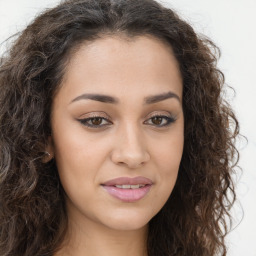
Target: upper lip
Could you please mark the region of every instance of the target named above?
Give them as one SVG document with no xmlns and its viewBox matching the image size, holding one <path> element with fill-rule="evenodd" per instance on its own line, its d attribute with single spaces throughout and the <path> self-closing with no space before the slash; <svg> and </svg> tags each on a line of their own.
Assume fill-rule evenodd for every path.
<svg viewBox="0 0 256 256">
<path fill-rule="evenodd" d="M 123 185 L 135 185 L 139 184 L 144 185 L 151 185 L 153 184 L 152 180 L 151 180 L 148 178 L 140 176 L 136 177 L 132 177 L 134 178 L 126 177 L 121 177 L 106 181 L 102 185 L 108 186 Z"/>
</svg>

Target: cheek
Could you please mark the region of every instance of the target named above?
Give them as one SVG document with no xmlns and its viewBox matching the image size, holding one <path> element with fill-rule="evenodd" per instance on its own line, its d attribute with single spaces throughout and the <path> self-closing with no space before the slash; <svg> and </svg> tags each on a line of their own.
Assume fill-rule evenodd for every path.
<svg viewBox="0 0 256 256">
<path fill-rule="evenodd" d="M 61 183 L 65 192 L 67 197 L 66 200 L 73 205 L 78 209 L 83 208 L 84 201 L 89 205 L 90 205 L 94 190 L 97 179 L 98 169 L 99 171 L 101 158 L 100 154 L 94 146 L 94 143 L 88 145 L 89 141 L 86 145 L 83 141 L 76 133 L 76 136 L 72 136 L 62 137 L 62 140 L 56 140 L 56 162 Z"/>
<path fill-rule="evenodd" d="M 157 181 L 160 185 L 158 188 L 157 199 L 164 201 L 167 200 L 173 189 L 176 182 L 177 177 L 182 156 L 183 153 L 184 137 L 182 126 L 181 129 L 173 136 L 166 140 L 161 143 L 155 144 L 154 149 L 154 157 L 157 171 Z M 159 198 L 161 194 L 162 199 Z"/>
<path fill-rule="evenodd" d="M 75 172 L 80 170 L 85 168 L 85 163 L 87 169 L 90 169 L 92 165 L 100 162 L 104 157 L 104 151 L 105 145 L 99 141 L 95 139 L 95 136 L 89 134 L 88 132 L 86 133 L 81 125 L 77 122 L 71 121 L 73 122 L 66 122 L 61 125 L 58 123 L 54 126 L 53 126 L 54 146 L 55 157 L 57 162 L 59 171 L 66 169 L 70 169 Z"/>
<path fill-rule="evenodd" d="M 162 166 L 161 170 L 168 175 L 168 173 L 172 172 L 173 171 L 178 171 L 179 166 L 183 152 L 184 142 L 183 126 L 179 125 L 175 131 L 169 136 L 167 136 L 161 140 L 158 140 L 158 142 L 154 144 L 153 150 L 152 151 L 154 155 L 155 162 L 160 166 Z"/>
<path fill-rule="evenodd" d="M 69 119 L 67 118 L 54 123 L 53 124 L 53 135 L 55 158 L 61 182 L 67 194 L 72 194 L 75 190 L 78 195 L 81 188 L 81 195 L 84 190 L 89 191 L 97 183 L 102 166 L 108 155 L 110 142 L 109 138 L 99 139 L 100 134 L 84 132 L 86 130 L 79 123 L 64 121 Z"/>
<path fill-rule="evenodd" d="M 93 159 L 97 156 L 94 152 L 95 152 L 94 144 L 90 142 L 90 138 L 85 139 L 83 134 L 77 129 L 73 126 L 68 123 L 69 122 L 63 123 L 59 122 L 53 126 L 53 135 L 55 158 L 61 182 L 64 188 L 67 193 L 73 189 L 71 188 L 76 188 L 77 193 L 79 193 L 79 188 L 85 187 L 85 183 L 88 179 L 92 180 L 94 173 L 90 171 L 93 169 L 92 163 L 96 164 L 98 162 Z M 90 146 L 85 145 L 89 144 Z"/>
</svg>

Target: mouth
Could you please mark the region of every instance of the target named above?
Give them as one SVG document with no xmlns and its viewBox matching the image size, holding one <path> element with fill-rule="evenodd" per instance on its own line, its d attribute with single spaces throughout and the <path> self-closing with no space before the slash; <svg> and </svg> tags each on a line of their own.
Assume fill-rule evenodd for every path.
<svg viewBox="0 0 256 256">
<path fill-rule="evenodd" d="M 124 202 L 134 202 L 140 200 L 146 196 L 150 190 L 153 184 L 152 180 L 149 179 L 141 176 L 133 178 L 125 177 L 121 177 L 116 179 L 110 180 L 102 184 L 101 185 L 109 195 Z"/>
<path fill-rule="evenodd" d="M 115 185 L 115 187 L 122 189 L 138 189 L 146 186 L 147 185 L 138 184 L 136 185 Z"/>
</svg>

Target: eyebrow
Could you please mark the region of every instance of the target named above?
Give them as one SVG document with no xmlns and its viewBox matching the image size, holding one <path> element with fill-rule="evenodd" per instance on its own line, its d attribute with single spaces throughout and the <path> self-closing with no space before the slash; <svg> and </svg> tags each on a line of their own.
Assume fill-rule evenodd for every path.
<svg viewBox="0 0 256 256">
<path fill-rule="evenodd" d="M 166 92 L 168 93 L 164 93 L 157 95 L 149 96 L 145 98 L 145 103 L 147 104 L 151 104 L 159 102 L 170 98 L 174 98 L 178 100 L 181 104 L 181 100 L 180 97 L 176 94 L 172 92 Z"/>
<path fill-rule="evenodd" d="M 110 96 L 99 94 L 83 94 L 79 96 L 72 100 L 71 103 L 76 101 L 83 100 L 89 100 L 87 99 L 97 101 L 105 103 L 109 103 L 116 104 L 119 102 L 117 98 Z"/>
<path fill-rule="evenodd" d="M 81 100 L 92 100 L 101 102 L 106 103 L 116 104 L 120 102 L 119 101 L 117 98 L 111 96 L 100 94 L 83 94 L 75 98 L 70 102 L 72 103 Z M 180 97 L 176 94 L 172 92 L 166 92 L 168 93 L 157 94 L 159 95 L 148 96 L 144 99 L 144 103 L 147 104 L 153 104 L 170 98 L 174 98 L 181 102 L 181 101 Z"/>
</svg>

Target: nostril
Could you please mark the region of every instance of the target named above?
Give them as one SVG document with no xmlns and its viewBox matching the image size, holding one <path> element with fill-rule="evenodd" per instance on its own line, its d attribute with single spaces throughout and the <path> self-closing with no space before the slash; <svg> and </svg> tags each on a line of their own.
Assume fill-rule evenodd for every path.
<svg viewBox="0 0 256 256">
<path fill-rule="evenodd" d="M 136 137 L 132 136 L 126 136 L 124 141 L 118 141 L 118 142 L 112 150 L 111 155 L 111 160 L 116 164 L 121 165 L 125 165 L 130 168 L 136 168 L 143 165 L 149 161 L 150 159 L 150 155 L 145 146 L 145 145 L 140 137 L 140 139 Z"/>
<path fill-rule="evenodd" d="M 116 164 L 122 166 L 127 166 L 129 168 L 134 169 L 146 164 L 148 162 L 149 158 L 149 157 L 146 158 L 142 157 L 138 158 L 132 157 L 128 157 L 125 159 L 119 160 L 118 159 L 118 158 L 112 157 L 112 161 Z M 120 159 L 121 157 L 119 158 Z"/>
</svg>

